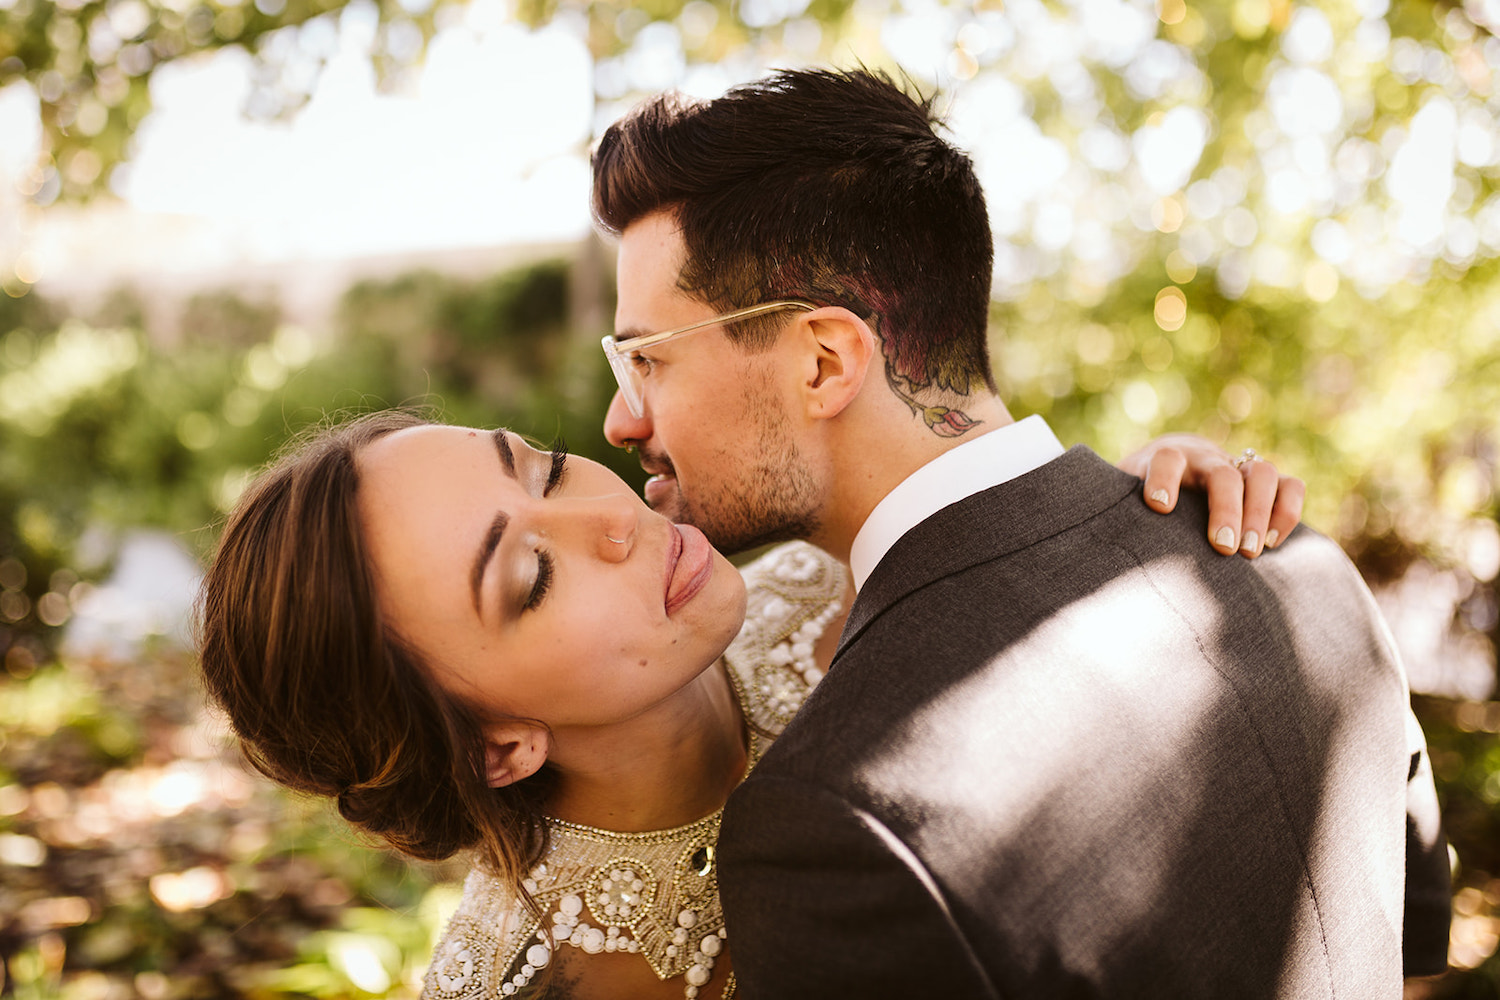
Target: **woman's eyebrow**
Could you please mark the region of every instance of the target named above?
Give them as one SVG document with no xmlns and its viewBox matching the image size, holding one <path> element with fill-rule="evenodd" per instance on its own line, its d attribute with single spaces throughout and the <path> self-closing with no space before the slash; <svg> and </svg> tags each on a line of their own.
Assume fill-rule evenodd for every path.
<svg viewBox="0 0 1500 1000">
<path fill-rule="evenodd" d="M 508 515 L 503 511 L 498 511 L 489 526 L 471 569 L 471 589 L 474 607 L 477 617 L 484 618 L 480 609 L 482 584 L 486 568 L 499 544 L 508 523 Z"/>
<path fill-rule="evenodd" d="M 490 433 L 503 467 L 508 475 L 513 479 L 517 478 L 514 457 L 508 442 L 505 429 L 498 428 Z"/>
<path fill-rule="evenodd" d="M 508 515 L 503 511 L 498 511 L 490 524 L 471 568 L 471 590 L 475 612 L 482 619 L 483 615 L 480 609 L 482 584 L 486 568 L 501 540 L 508 521 Z M 491 432 L 491 438 L 505 472 L 513 479 L 517 478 L 514 457 L 508 442 L 506 432 L 502 427 Z"/>
</svg>

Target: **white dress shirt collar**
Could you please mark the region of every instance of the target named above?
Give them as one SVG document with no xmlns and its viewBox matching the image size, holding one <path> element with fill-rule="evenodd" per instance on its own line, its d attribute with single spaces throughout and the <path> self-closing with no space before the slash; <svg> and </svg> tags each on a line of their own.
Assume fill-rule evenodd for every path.
<svg viewBox="0 0 1500 1000">
<path fill-rule="evenodd" d="M 850 552 L 850 568 L 857 591 L 888 551 L 906 532 L 941 509 L 984 490 L 1026 474 L 1063 455 L 1064 448 L 1041 416 L 1033 415 L 983 434 L 946 452 L 916 470 L 885 496 L 874 508 L 855 536 Z"/>
</svg>

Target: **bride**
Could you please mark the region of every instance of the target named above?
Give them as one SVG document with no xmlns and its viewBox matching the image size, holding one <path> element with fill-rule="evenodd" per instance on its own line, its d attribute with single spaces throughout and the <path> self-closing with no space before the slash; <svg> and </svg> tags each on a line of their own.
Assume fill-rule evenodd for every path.
<svg viewBox="0 0 1500 1000">
<path fill-rule="evenodd" d="M 727 936 L 717 894 L 715 846 L 721 805 L 826 670 L 849 599 L 845 569 L 803 542 L 782 545 L 738 571 L 694 529 L 654 514 L 616 475 L 592 461 L 534 448 L 516 434 L 429 424 L 407 413 L 386 411 L 330 428 L 279 461 L 253 483 L 229 518 L 202 592 L 199 623 L 201 662 L 211 696 L 225 708 L 253 766 L 289 788 L 334 798 L 343 817 L 417 859 L 440 859 L 470 848 L 476 857 L 460 907 L 432 958 L 423 995 L 431 997 L 730 997 L 735 991 Z M 1195 482 L 1223 453 L 1176 438 L 1168 475 Z M 1146 489 L 1179 486 L 1155 473 Z M 1150 448 L 1131 459 L 1135 470 L 1150 463 Z"/>
</svg>

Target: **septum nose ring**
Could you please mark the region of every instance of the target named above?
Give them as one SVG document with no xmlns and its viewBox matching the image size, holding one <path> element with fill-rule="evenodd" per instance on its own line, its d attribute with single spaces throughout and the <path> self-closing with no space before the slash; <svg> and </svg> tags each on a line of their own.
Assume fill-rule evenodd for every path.
<svg viewBox="0 0 1500 1000">
<path fill-rule="evenodd" d="M 617 544 L 625 544 L 626 540 L 618 539 L 606 534 L 606 538 L 610 541 Z"/>
</svg>

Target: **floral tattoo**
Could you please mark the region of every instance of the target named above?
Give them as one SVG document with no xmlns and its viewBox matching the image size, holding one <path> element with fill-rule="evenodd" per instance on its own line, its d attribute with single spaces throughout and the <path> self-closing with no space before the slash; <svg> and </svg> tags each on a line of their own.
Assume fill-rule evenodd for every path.
<svg viewBox="0 0 1500 1000">
<path fill-rule="evenodd" d="M 929 429 L 939 437 L 959 437 L 982 423 L 971 418 L 962 411 L 939 405 L 925 406 L 913 396 L 917 388 L 906 378 L 895 373 L 889 361 L 885 365 L 886 379 L 893 393 L 911 408 L 914 415 L 920 415 Z M 908 388 L 904 391 L 901 383 L 905 383 Z"/>
</svg>

